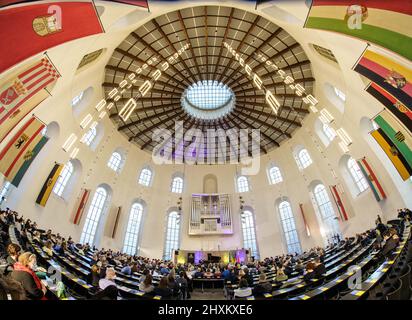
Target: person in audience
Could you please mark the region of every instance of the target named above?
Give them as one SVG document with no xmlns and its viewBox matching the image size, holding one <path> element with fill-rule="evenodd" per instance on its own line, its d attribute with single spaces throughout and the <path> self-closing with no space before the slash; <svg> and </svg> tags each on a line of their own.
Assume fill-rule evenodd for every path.
<svg viewBox="0 0 412 320">
<path fill-rule="evenodd" d="M 288 278 L 288 277 L 284 272 L 284 267 L 282 265 L 277 268 L 276 278 L 276 282 L 282 282 L 287 280 Z"/>
<path fill-rule="evenodd" d="M 146 275 L 144 281 L 139 284 L 139 290 L 145 292 L 145 293 L 149 293 L 153 291 L 154 290 L 154 286 L 152 284 L 152 276 L 150 273 Z"/>
<path fill-rule="evenodd" d="M 244 274 L 242 278 L 246 279 L 247 283 L 248 281 L 248 286 L 252 287 L 253 285 L 253 277 L 250 273 L 248 268 L 244 268 L 244 270 L 243 268 Z"/>
<path fill-rule="evenodd" d="M 197 278 L 202 278 L 203 276 L 202 268 L 200 266 L 194 274 L 194 277 Z"/>
<path fill-rule="evenodd" d="M 10 298 L 6 295 L 8 294 L 11 296 L 11 300 L 26 300 L 26 294 L 24 289 L 20 282 L 16 281 L 10 277 L 3 276 L 0 272 L 0 288 L 2 288 L 5 290 L 0 290 L 0 300 L 7 300 Z"/>
<path fill-rule="evenodd" d="M 10 265 L 14 265 L 18 260 L 19 255 L 21 251 L 21 247 L 17 244 L 13 243 L 10 243 L 7 247 L 7 251 L 8 255 L 6 259 L 7 263 Z"/>
<path fill-rule="evenodd" d="M 99 267 L 95 264 L 91 266 L 91 271 L 89 274 L 89 283 L 93 286 L 94 290 L 97 290 L 99 287 L 100 276 L 100 272 Z"/>
<path fill-rule="evenodd" d="M 248 285 L 248 284 L 247 280 L 243 278 L 243 279 L 240 280 L 239 284 L 239 288 L 234 290 L 234 298 L 244 298 L 252 295 L 252 290 Z"/>
<path fill-rule="evenodd" d="M 326 273 L 326 268 L 325 266 L 321 261 L 319 257 L 317 258 L 316 258 L 314 263 L 315 265 L 314 271 L 315 275 L 315 278 L 323 278 Z"/>
<path fill-rule="evenodd" d="M 315 269 L 315 264 L 313 262 L 309 262 L 306 266 L 306 271 L 304 275 L 304 281 L 308 283 L 309 282 L 313 279 L 316 278 L 316 275 L 314 271 Z"/>
<path fill-rule="evenodd" d="M 106 273 L 105 277 L 99 280 L 99 287 L 102 291 L 103 290 L 109 286 L 113 286 L 112 285 L 117 287 L 116 282 L 115 284 L 116 275 L 115 270 L 112 268 L 107 268 L 105 273 Z"/>
<path fill-rule="evenodd" d="M 400 240 L 395 230 L 396 229 L 391 228 L 391 229 L 385 232 L 383 237 L 385 241 L 385 244 L 382 249 L 380 253 L 381 256 L 385 257 L 395 249 L 398 245 Z"/>
<path fill-rule="evenodd" d="M 168 286 L 168 280 L 166 276 L 165 276 L 161 278 L 161 279 L 158 286 L 154 288 L 154 294 L 160 296 L 165 299 L 170 299 L 172 295 L 172 291 Z"/>
<path fill-rule="evenodd" d="M 256 284 L 252 291 L 254 296 L 257 296 L 262 295 L 265 293 L 271 293 L 272 291 L 272 287 L 271 283 L 267 281 L 267 278 L 265 273 L 261 273 L 259 276 L 259 281 L 257 285 Z"/>
<path fill-rule="evenodd" d="M 53 245 L 51 240 L 47 240 L 45 244 L 42 249 L 48 256 L 52 257 L 53 255 Z"/>
<path fill-rule="evenodd" d="M 29 252 L 25 252 L 18 257 L 18 261 L 14 265 L 14 269 L 11 274 L 11 278 L 21 283 L 21 284 L 25 291 L 27 298 L 31 300 L 47 300 L 45 296 L 47 291 L 45 286 L 38 277 L 34 271 L 36 267 L 36 256 Z"/>
<path fill-rule="evenodd" d="M 121 270 L 121 274 L 122 273 L 126 275 L 130 275 L 132 274 L 132 270 L 130 265 L 126 264 Z"/>
</svg>

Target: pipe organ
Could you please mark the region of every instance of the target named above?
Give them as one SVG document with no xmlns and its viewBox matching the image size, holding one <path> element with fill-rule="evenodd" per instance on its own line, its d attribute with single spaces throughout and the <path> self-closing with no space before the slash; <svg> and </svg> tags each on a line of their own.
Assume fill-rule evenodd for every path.
<svg viewBox="0 0 412 320">
<path fill-rule="evenodd" d="M 228 194 L 192 194 L 191 205 L 191 212 L 189 224 L 189 235 L 200 235 L 223 234 L 233 234 L 233 228 L 230 198 Z"/>
</svg>

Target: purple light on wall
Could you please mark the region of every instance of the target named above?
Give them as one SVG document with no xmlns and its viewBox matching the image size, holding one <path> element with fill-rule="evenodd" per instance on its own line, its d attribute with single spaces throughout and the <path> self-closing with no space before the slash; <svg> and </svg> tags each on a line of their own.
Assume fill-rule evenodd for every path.
<svg viewBox="0 0 412 320">
<path fill-rule="evenodd" d="M 236 262 L 241 263 L 242 263 L 246 261 L 246 254 L 245 250 L 236 250 Z"/>
<path fill-rule="evenodd" d="M 195 264 L 198 264 L 199 262 L 202 258 L 202 251 L 196 251 L 195 254 Z"/>
</svg>

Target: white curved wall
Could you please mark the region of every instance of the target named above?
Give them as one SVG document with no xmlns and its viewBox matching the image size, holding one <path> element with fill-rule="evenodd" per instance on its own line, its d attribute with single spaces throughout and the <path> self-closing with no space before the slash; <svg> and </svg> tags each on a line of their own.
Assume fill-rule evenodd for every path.
<svg viewBox="0 0 412 320">
<path fill-rule="evenodd" d="M 58 137 L 53 138 L 34 161 L 18 188 L 13 190 L 6 205 L 37 221 L 39 225 L 79 239 L 86 215 L 86 208 L 79 226 L 70 223 L 75 204 L 81 188 L 90 188 L 92 192 L 91 198 L 98 185 L 105 183 L 113 189 L 110 206 L 98 247 L 122 249 L 129 211 L 134 199 L 143 199 L 147 205 L 144 215 L 140 247 L 142 256 L 161 257 L 163 250 L 166 215 L 169 208 L 177 206 L 178 198 L 183 197 L 182 213 L 181 248 L 191 250 L 242 247 L 239 211 L 239 194 L 235 192 L 234 178 L 237 167 L 233 165 L 205 166 L 152 165 L 155 174 L 152 186 L 148 188 L 138 185 L 137 179 L 142 167 L 151 163 L 151 156 L 130 143 L 116 130 L 108 118 L 103 119 L 104 135 L 94 153 L 87 146 L 81 145 L 78 157 L 83 169 L 81 177 L 74 182 L 72 195 L 66 201 L 52 194 L 45 209 L 36 205 L 35 200 L 55 161 L 65 163 L 69 160 L 61 146 L 72 131 L 81 137 L 80 121 L 102 97 L 102 85 L 104 74 L 104 67 L 114 49 L 131 31 L 154 17 L 179 8 L 199 5 L 198 1 L 165 4 L 155 3 L 151 6 L 151 13 L 105 2 L 98 3 L 106 8 L 102 18 L 107 33 L 74 41 L 48 50 L 48 54 L 62 75 L 52 93 L 34 112 L 45 123 L 56 121 L 60 128 Z M 304 126 L 279 148 L 261 158 L 261 169 L 257 176 L 250 176 L 251 192 L 241 194 L 246 204 L 254 209 L 259 249 L 262 258 L 284 252 L 285 246 L 275 202 L 279 197 L 287 196 L 291 203 L 303 249 L 323 244 L 308 187 L 313 180 L 321 180 L 326 186 L 341 183 L 345 191 L 343 200 L 351 218 L 342 224 L 343 235 L 351 235 L 373 226 L 375 215 L 380 214 L 387 219 L 394 217 L 397 208 L 404 206 L 412 207 L 412 185 L 410 181 L 402 181 L 380 151 L 365 137 L 360 127 L 360 121 L 363 116 L 371 117 L 381 110 L 382 106 L 364 91 L 364 84 L 358 74 L 351 69 L 365 47 L 365 43 L 345 36 L 302 28 L 298 22 L 305 20 L 308 9 L 304 3 L 291 2 L 277 4 L 283 11 L 274 18 L 269 15 L 275 8 L 269 9 L 270 5 L 259 6 L 259 13 L 283 28 L 301 43 L 312 63 L 312 69 L 316 80 L 315 95 L 320 102 L 319 107 L 325 107 L 335 118 L 336 128 L 343 127 L 351 136 L 354 142 L 350 147 L 350 155 L 355 159 L 366 156 L 378 175 L 388 198 L 380 203 L 376 202 L 370 189 L 353 199 L 339 169 L 339 160 L 343 154 L 334 140 L 326 149 L 316 134 L 314 125 L 317 115 L 312 113 L 304 120 Z M 232 194 L 235 233 L 231 236 L 188 237 L 187 233 L 191 194 L 203 192 L 203 177 L 208 174 L 217 175 L 219 192 Z M 347 98 L 343 114 L 330 104 L 323 90 L 326 81 L 346 91 Z M 74 95 L 90 86 L 94 87 L 94 95 L 89 104 L 79 115 L 73 115 L 70 103 Z M 299 144 L 306 146 L 314 163 L 303 171 L 299 171 L 292 154 L 293 147 Z M 106 52 L 91 68 L 75 75 L 76 68 L 83 55 L 101 48 L 107 48 Z M 107 167 L 107 162 L 112 152 L 121 147 L 126 158 L 122 169 L 118 175 Z M 340 69 L 327 62 L 308 46 L 311 42 L 331 49 L 339 62 Z M 183 172 L 185 179 L 185 186 L 183 195 L 170 193 L 170 179 L 174 172 Z M 274 185 L 269 184 L 266 170 L 268 163 L 273 161 L 281 168 L 284 181 Z M 254 4 L 230 1 L 219 1 L 206 4 L 233 6 L 254 12 Z M 123 207 L 115 239 L 109 237 L 117 206 Z M 310 238 L 306 235 L 298 203 L 302 203 L 311 232 Z M 294 12 L 295 18 L 287 19 L 285 12 Z M 337 173 L 337 179 L 331 174 L 332 169 Z"/>
</svg>

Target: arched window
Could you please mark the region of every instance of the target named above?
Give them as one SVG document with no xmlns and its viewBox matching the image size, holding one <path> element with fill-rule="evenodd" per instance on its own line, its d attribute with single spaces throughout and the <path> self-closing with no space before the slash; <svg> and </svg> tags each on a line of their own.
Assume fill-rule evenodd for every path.
<svg viewBox="0 0 412 320">
<path fill-rule="evenodd" d="M 183 179 L 180 177 L 174 177 L 172 181 L 171 191 L 174 193 L 182 193 L 183 191 Z"/>
<path fill-rule="evenodd" d="M 141 223 L 143 212 L 143 206 L 139 203 L 134 203 L 131 208 L 126 232 L 124 241 L 123 252 L 130 255 L 133 255 L 137 253 L 139 235 Z"/>
<path fill-rule="evenodd" d="M 282 227 L 286 241 L 287 247 L 289 253 L 301 253 L 301 246 L 296 228 L 295 220 L 292 211 L 289 201 L 282 201 L 278 206 Z"/>
<path fill-rule="evenodd" d="M 146 168 L 143 168 L 141 172 L 139 178 L 138 183 L 144 186 L 149 186 L 151 182 L 152 175 L 152 171 L 150 169 Z"/>
<path fill-rule="evenodd" d="M 357 162 L 352 158 L 350 158 L 347 162 L 347 166 L 350 174 L 352 178 L 359 190 L 359 192 L 362 192 L 366 190 L 369 186 L 364 175 L 363 174 Z"/>
<path fill-rule="evenodd" d="M 269 174 L 270 184 L 275 184 L 283 181 L 283 179 L 279 167 L 273 166 L 269 169 Z"/>
<path fill-rule="evenodd" d="M 80 243 L 84 244 L 85 243 L 93 244 L 97 229 L 98 224 L 106 202 L 108 196 L 107 192 L 103 187 L 99 187 L 96 191 L 93 198 L 90 206 L 88 212 L 86 219 L 80 239 Z"/>
<path fill-rule="evenodd" d="M 72 106 L 73 107 L 77 106 L 81 101 L 83 97 L 84 93 L 84 91 L 81 92 L 76 96 L 73 98 L 71 102 Z"/>
<path fill-rule="evenodd" d="M 303 149 L 299 151 L 297 156 L 298 164 L 299 168 L 302 169 L 306 168 L 312 164 L 312 160 L 307 150 L 305 149 Z"/>
<path fill-rule="evenodd" d="M 320 217 L 326 228 L 324 231 L 326 238 L 332 241 L 332 237 L 337 234 L 341 234 L 339 227 L 338 221 L 328 194 L 326 189 L 323 184 L 318 184 L 314 189 L 314 194 L 319 213 L 320 213 Z"/>
<path fill-rule="evenodd" d="M 53 191 L 56 195 L 61 196 L 62 196 L 63 192 L 67 185 L 72 175 L 73 175 L 74 169 L 73 165 L 71 161 L 68 161 L 62 170 L 59 176 L 53 189 Z"/>
<path fill-rule="evenodd" d="M 179 249 L 179 244 L 180 222 L 180 215 L 177 211 L 173 211 L 169 213 L 167 221 L 167 225 L 164 250 L 163 256 L 163 260 L 171 260 L 172 256 L 172 251 L 175 250 Z"/>
<path fill-rule="evenodd" d="M 5 182 L 1 190 L 0 195 L 0 202 L 3 197 L 5 197 L 6 198 L 10 190 L 11 184 L 9 181 L 5 181 Z"/>
<path fill-rule="evenodd" d="M 334 86 L 334 90 L 335 94 L 338 98 L 344 102 L 346 101 L 346 96 L 342 91 L 335 87 Z"/>
<path fill-rule="evenodd" d="M 109 168 L 111 168 L 113 171 L 118 172 L 120 169 L 121 164 L 122 160 L 122 156 L 117 152 L 113 152 L 107 164 Z"/>
<path fill-rule="evenodd" d="M 93 141 L 96 137 L 97 136 L 97 132 L 96 127 L 92 127 L 85 135 L 83 139 L 84 143 L 88 146 L 90 146 Z"/>
<path fill-rule="evenodd" d="M 336 136 L 336 132 L 328 125 L 329 124 L 323 123 L 323 125 L 322 129 L 325 135 L 331 143 L 332 140 L 333 141 Z"/>
<path fill-rule="evenodd" d="M 241 223 L 243 238 L 243 246 L 245 249 L 249 249 L 251 250 L 251 254 L 255 259 L 259 259 L 259 254 L 257 246 L 256 233 L 254 220 L 252 212 L 248 210 L 246 210 L 242 212 L 241 217 Z"/>
<path fill-rule="evenodd" d="M 237 179 L 237 188 L 239 193 L 246 192 L 250 191 L 248 179 L 244 176 L 239 176 Z"/>
</svg>

